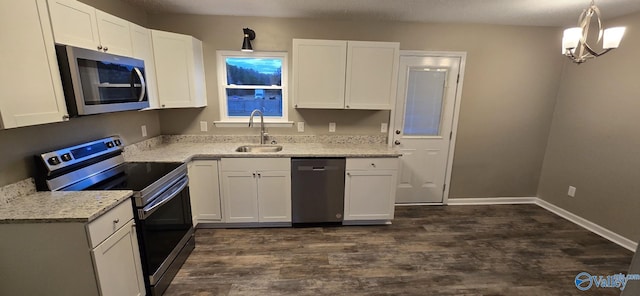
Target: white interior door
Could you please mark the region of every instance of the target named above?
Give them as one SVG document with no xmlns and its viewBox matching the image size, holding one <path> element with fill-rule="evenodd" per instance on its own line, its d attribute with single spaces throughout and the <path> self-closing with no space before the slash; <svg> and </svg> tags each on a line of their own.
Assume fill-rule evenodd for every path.
<svg viewBox="0 0 640 296">
<path fill-rule="evenodd" d="M 460 72 L 462 58 L 458 56 L 444 56 L 402 55 L 400 57 L 397 97 L 394 120 L 392 144 L 404 155 L 400 158 L 400 166 L 396 199 L 396 203 L 439 203 L 443 202 L 449 165 L 449 157 L 458 87 L 458 79 Z"/>
</svg>

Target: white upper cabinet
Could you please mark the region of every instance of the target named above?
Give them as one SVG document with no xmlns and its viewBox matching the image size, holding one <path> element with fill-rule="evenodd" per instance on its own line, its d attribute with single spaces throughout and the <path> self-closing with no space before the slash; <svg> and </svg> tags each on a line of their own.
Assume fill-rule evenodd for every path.
<svg viewBox="0 0 640 296">
<path fill-rule="evenodd" d="M 0 104 L 0 128 L 11 128 L 62 121 L 68 118 L 55 51 L 54 42 L 45 0 L 24 0 L 22 1 L 0 1 L 0 39 L 2 43 L 0 58 L 0 91 L 1 95 Z"/>
<path fill-rule="evenodd" d="M 188 35 L 179 34 L 154 30 L 152 32 L 153 49 L 154 53 L 159 103 L 161 108 L 171 108 L 202 107 L 207 106 L 205 79 L 202 48 L 202 42 Z"/>
<path fill-rule="evenodd" d="M 397 81 L 397 75 L 399 59 L 399 43 L 381 42 L 348 41 L 346 79 L 345 100 L 345 108 L 356 109 L 390 110 L 395 102 L 395 97 Z"/>
<path fill-rule="evenodd" d="M 399 58 L 399 42 L 378 42 L 323 40 L 293 39 L 293 93 L 294 107 L 299 108 L 391 110 L 394 102 Z"/>
<path fill-rule="evenodd" d="M 119 55 L 132 56 L 132 47 L 128 21 L 116 17 L 103 12 L 83 3 L 73 0 L 48 0 L 49 10 L 56 44 L 57 43 L 107 52 Z"/>
<path fill-rule="evenodd" d="M 133 57 L 144 60 L 147 91 L 147 96 L 150 104 L 149 109 L 155 109 L 160 107 L 157 94 L 157 83 L 152 39 L 151 30 L 135 24 L 130 23 L 131 38 L 133 53 Z"/>
<path fill-rule="evenodd" d="M 346 59 L 347 41 L 319 40 L 293 39 L 293 91 L 294 107 L 299 108 L 319 108 L 340 109 L 344 109 L 345 87 Z"/>
</svg>

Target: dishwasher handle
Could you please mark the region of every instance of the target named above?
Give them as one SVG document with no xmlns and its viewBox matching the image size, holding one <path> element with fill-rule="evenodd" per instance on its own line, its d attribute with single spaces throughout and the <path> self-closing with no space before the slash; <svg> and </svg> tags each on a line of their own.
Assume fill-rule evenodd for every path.
<svg viewBox="0 0 640 296">
<path fill-rule="evenodd" d="M 297 169 L 299 171 L 310 171 L 314 172 L 333 171 L 342 170 L 340 167 L 336 166 L 298 166 Z"/>
</svg>

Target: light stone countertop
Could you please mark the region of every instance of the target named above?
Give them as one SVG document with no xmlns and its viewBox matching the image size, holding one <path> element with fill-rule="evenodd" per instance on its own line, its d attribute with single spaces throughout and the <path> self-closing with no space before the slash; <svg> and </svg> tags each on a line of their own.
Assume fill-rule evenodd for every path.
<svg viewBox="0 0 640 296">
<path fill-rule="evenodd" d="M 6 204 L 0 204 L 0 224 L 31 223 L 79 222 L 84 223 L 93 221 L 101 215 L 123 202 L 127 202 L 133 194 L 133 191 L 123 190 L 116 191 L 94 191 L 38 192 L 17 198 Z"/>
<path fill-rule="evenodd" d="M 236 148 L 243 145 L 257 145 L 252 143 L 207 143 L 179 142 L 177 143 L 161 143 L 156 146 L 136 151 L 126 152 L 124 156 L 127 161 L 170 162 L 187 162 L 193 159 L 205 159 L 253 157 L 253 158 L 262 157 L 268 158 L 289 157 L 344 157 L 363 158 L 386 157 L 398 157 L 402 154 L 384 144 L 334 144 L 312 143 L 288 143 L 276 144 L 282 146 L 284 150 L 277 152 L 262 152 L 258 153 L 244 152 L 235 152 Z"/>
</svg>

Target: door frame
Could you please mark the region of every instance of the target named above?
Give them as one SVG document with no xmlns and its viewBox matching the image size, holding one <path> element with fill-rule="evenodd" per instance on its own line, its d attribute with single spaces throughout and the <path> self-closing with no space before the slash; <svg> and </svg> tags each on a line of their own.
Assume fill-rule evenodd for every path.
<svg viewBox="0 0 640 296">
<path fill-rule="evenodd" d="M 420 204 L 428 204 L 432 205 L 437 204 L 447 204 L 448 202 L 453 161 L 456 141 L 459 116 L 462 94 L 462 89 L 464 78 L 467 52 L 457 51 L 427 51 L 405 50 L 400 50 L 399 57 L 443 57 L 460 58 L 459 77 L 456 89 L 456 94 L 454 100 L 454 113 L 452 119 L 451 138 L 448 151 L 447 162 L 447 166 L 445 176 L 445 190 L 443 194 L 443 198 L 442 203 L 417 203 Z M 393 140 L 393 133 L 397 128 L 395 125 L 395 115 L 397 110 L 391 109 L 390 120 L 388 132 L 388 146 L 393 147 L 392 138 Z M 398 99 L 397 95 L 391 105 L 395 106 Z M 398 69 L 398 75 L 404 70 L 402 69 Z M 397 85 L 397 87 L 406 87 L 403 85 Z M 412 205 L 410 204 L 402 204 L 405 205 Z"/>
</svg>

